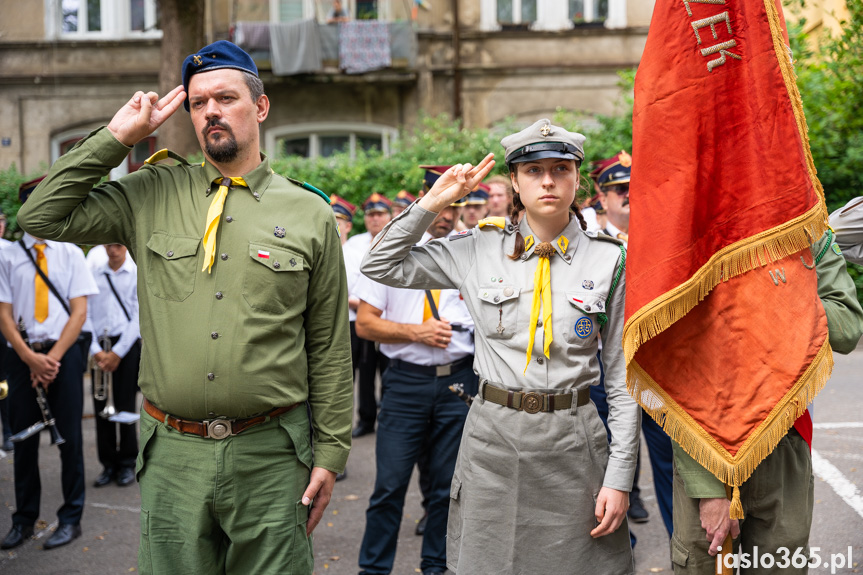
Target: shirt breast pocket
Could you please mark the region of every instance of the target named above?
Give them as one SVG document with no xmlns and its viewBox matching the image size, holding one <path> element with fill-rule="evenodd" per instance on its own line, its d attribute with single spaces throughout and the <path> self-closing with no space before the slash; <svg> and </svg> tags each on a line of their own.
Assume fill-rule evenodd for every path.
<svg viewBox="0 0 863 575">
<path fill-rule="evenodd" d="M 518 307 L 520 288 L 509 286 L 495 286 L 493 287 L 479 287 L 478 298 L 481 302 L 480 306 L 481 328 L 485 336 L 490 339 L 511 339 L 517 331 Z"/>
<path fill-rule="evenodd" d="M 173 235 L 163 232 L 154 232 L 147 243 L 147 247 L 151 252 L 147 267 L 147 286 L 154 296 L 162 299 L 174 301 L 183 301 L 193 293 L 196 275 L 195 270 L 197 261 L 196 254 L 201 242 L 201 238 Z"/>
<path fill-rule="evenodd" d="M 605 312 L 605 294 L 588 291 L 567 291 L 566 296 L 569 305 L 565 308 L 563 331 L 565 341 L 577 345 L 587 345 L 595 340 L 599 329 L 598 315 Z"/>
<path fill-rule="evenodd" d="M 283 313 L 295 305 L 301 305 L 304 309 L 309 275 L 303 257 L 299 254 L 285 248 L 250 242 L 249 247 L 250 260 L 247 264 L 243 287 L 243 297 L 252 308 L 273 313 Z"/>
</svg>

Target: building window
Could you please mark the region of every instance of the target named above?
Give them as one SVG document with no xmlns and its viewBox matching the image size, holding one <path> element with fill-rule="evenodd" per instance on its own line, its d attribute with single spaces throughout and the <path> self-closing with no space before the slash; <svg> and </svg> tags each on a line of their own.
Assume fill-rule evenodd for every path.
<svg viewBox="0 0 863 575">
<path fill-rule="evenodd" d="M 569 0 L 569 18 L 576 25 L 580 24 L 599 23 L 604 22 L 608 16 L 608 0 Z"/>
<path fill-rule="evenodd" d="M 270 0 L 270 21 L 275 23 L 316 18 L 318 22 L 325 23 L 334 16 L 335 3 L 331 0 L 274 0 Z M 364 20 L 391 20 L 394 16 L 390 0 L 340 0 L 338 10 L 347 14 L 347 19 Z"/>
<path fill-rule="evenodd" d="M 49 22 L 47 33 L 49 37 L 55 37 L 82 39 L 117 39 L 141 37 L 161 37 L 161 32 L 158 28 L 157 0 L 45 0 L 47 12 L 53 15 Z"/>
<path fill-rule="evenodd" d="M 397 137 L 397 131 L 392 128 L 381 126 L 362 124 L 321 123 L 321 124 L 294 125 L 268 130 L 265 138 L 268 151 L 274 156 L 297 156 L 311 158 L 328 157 L 340 152 L 347 153 L 354 159 L 358 150 L 366 151 L 379 150 L 385 154 L 389 153 L 391 142 Z"/>
<path fill-rule="evenodd" d="M 574 26 L 603 24 L 606 28 L 626 28 L 626 0 L 480 0 L 481 12 L 481 29 L 488 31 L 519 29 L 558 31 L 573 28 Z"/>
</svg>

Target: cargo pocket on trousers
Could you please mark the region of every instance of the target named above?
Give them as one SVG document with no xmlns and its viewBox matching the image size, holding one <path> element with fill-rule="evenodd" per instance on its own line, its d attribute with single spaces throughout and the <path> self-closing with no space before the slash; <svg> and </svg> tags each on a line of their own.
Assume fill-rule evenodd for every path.
<svg viewBox="0 0 863 575">
<path fill-rule="evenodd" d="M 142 508 L 140 516 L 140 529 L 141 535 L 138 553 L 138 570 L 143 573 L 153 573 L 150 553 L 149 534 L 149 528 L 150 524 L 149 517 L 149 511 Z"/>
<path fill-rule="evenodd" d="M 140 422 L 139 450 L 136 460 L 136 467 L 135 472 L 136 478 L 140 483 L 140 475 L 145 465 L 147 448 L 154 436 L 159 423 L 149 415 L 142 415 Z"/>
<path fill-rule="evenodd" d="M 288 413 L 286 416 L 279 417 L 279 424 L 285 431 L 289 437 L 293 449 L 299 462 L 303 464 L 310 473 L 313 466 L 313 458 L 311 444 L 307 420 L 303 419 L 301 423 L 296 423 L 288 420 Z M 306 406 L 302 405 L 295 409 L 305 409 Z"/>
<path fill-rule="evenodd" d="M 689 559 L 689 552 L 679 539 L 674 535 L 671 536 L 670 546 L 671 560 L 673 564 L 682 567 L 686 567 Z"/>
<path fill-rule="evenodd" d="M 296 523 L 292 548 L 293 549 L 290 573 L 312 573 L 314 566 L 314 562 L 311 536 L 306 535 L 306 528 L 310 510 L 310 506 L 304 506 L 300 500 L 296 504 Z"/>
</svg>

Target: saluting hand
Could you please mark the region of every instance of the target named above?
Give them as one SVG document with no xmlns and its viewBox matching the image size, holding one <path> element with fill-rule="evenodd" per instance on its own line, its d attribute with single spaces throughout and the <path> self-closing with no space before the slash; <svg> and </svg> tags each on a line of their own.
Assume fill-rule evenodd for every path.
<svg viewBox="0 0 863 575">
<path fill-rule="evenodd" d="M 451 167 L 437 180 L 428 193 L 421 198 L 419 203 L 424 209 L 436 213 L 467 195 L 471 191 L 484 179 L 495 165 L 494 154 L 490 153 L 476 167 L 469 164 L 458 164 Z"/>
<path fill-rule="evenodd" d="M 181 85 L 175 88 L 160 100 L 158 95 L 154 92 L 145 93 L 139 90 L 115 115 L 108 126 L 108 130 L 112 133 L 117 140 L 127 146 L 132 146 L 151 134 L 171 116 L 175 113 L 187 95 Z"/>
</svg>

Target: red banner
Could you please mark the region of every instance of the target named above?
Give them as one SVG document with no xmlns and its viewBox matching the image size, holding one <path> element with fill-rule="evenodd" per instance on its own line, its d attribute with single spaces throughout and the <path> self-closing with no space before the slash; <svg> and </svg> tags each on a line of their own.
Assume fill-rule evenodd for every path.
<svg viewBox="0 0 863 575">
<path fill-rule="evenodd" d="M 808 247 L 827 230 L 827 210 L 809 150 L 806 127 L 781 13 L 774 0 L 657 0 L 645 50 L 636 78 L 626 313 L 624 342 L 630 392 L 684 449 L 728 485 L 739 486 L 774 447 L 828 379 L 832 363 L 823 308 L 818 302 L 816 277 Z"/>
</svg>

